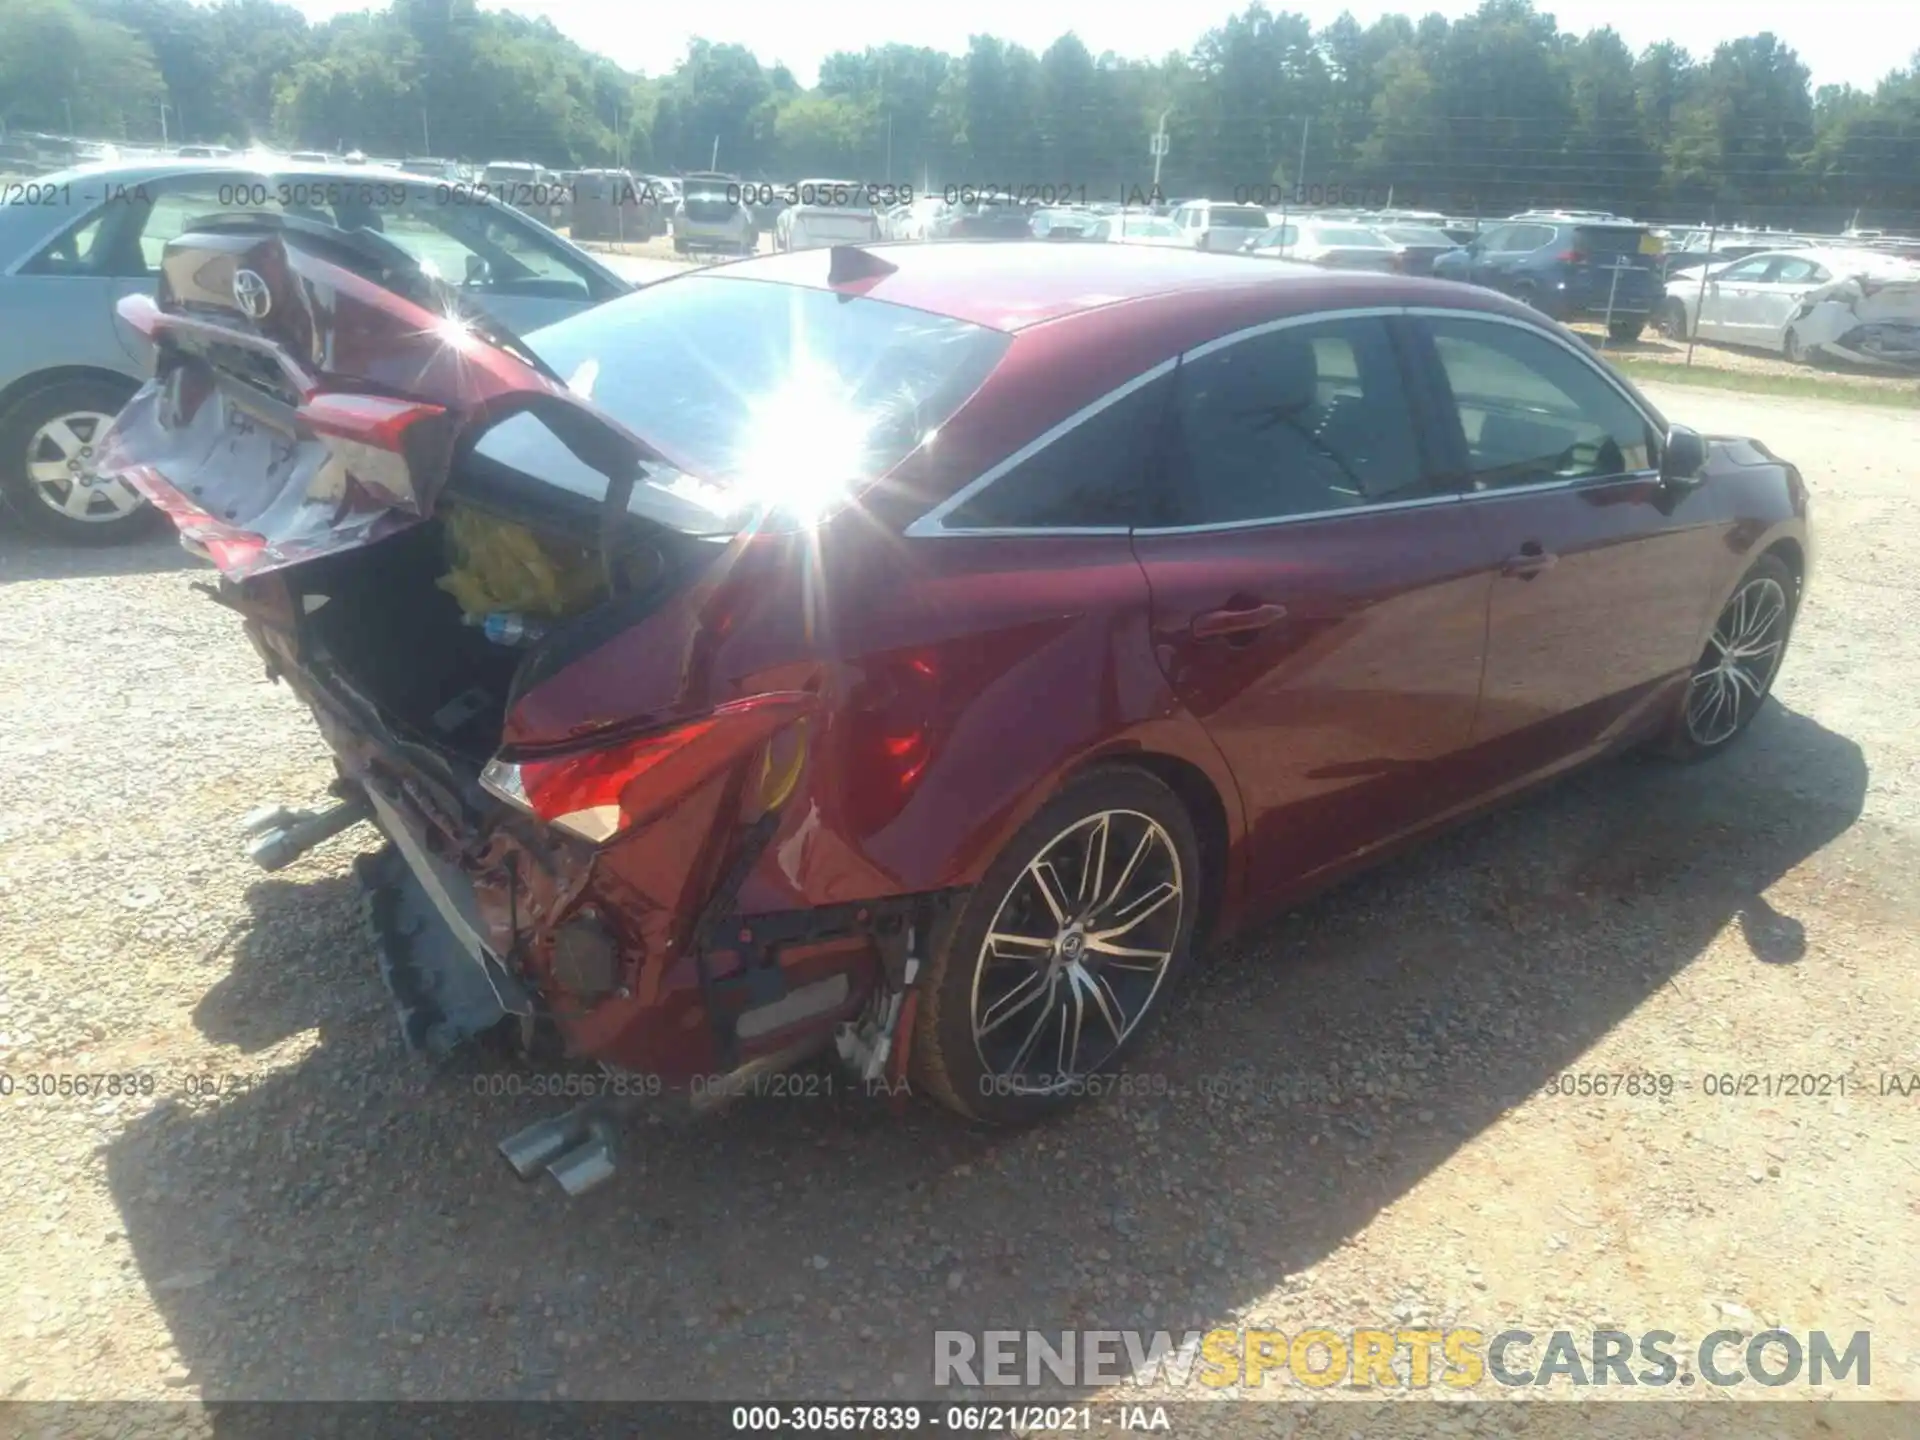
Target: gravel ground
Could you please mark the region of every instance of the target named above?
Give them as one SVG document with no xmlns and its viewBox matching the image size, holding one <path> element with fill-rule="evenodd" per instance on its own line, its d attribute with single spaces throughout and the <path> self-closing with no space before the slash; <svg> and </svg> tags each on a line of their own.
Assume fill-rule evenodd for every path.
<svg viewBox="0 0 1920 1440">
<path fill-rule="evenodd" d="M 0 1396 L 11 1398 L 865 1398 L 930 1394 L 932 1329 L 1446 1326 L 1676 1331 L 1684 1346 L 1717 1328 L 1872 1331 L 1872 1398 L 1920 1398 L 1920 1099 L 1880 1094 L 1881 1075 L 1920 1071 L 1911 1022 L 1920 996 L 1920 732 L 1913 727 L 1920 416 L 1647 387 L 1677 420 L 1757 435 L 1806 468 L 1820 529 L 1815 586 L 1774 703 L 1734 755 L 1690 770 L 1626 761 L 1585 775 L 1354 882 L 1212 955 L 1131 1072 L 1133 1089 L 1025 1134 L 975 1132 L 925 1103 L 896 1118 L 863 1097 L 751 1100 L 700 1118 L 667 1104 L 641 1122 L 620 1177 L 577 1204 L 514 1182 L 490 1147 L 553 1102 L 476 1096 L 473 1065 L 433 1074 L 405 1058 L 358 919 L 350 833 L 272 878 L 244 862 L 237 822 L 258 803 L 317 801 L 330 773 L 312 726 L 284 690 L 267 685 L 231 617 L 191 589 L 199 574 L 168 542 L 102 555 L 0 544 L 0 867 L 0 1074 L 10 1078 L 0 1161 Z M 1849 1074 L 1848 1098 L 1710 1098 L 1702 1077 L 1723 1072 Z M 1559 1098 L 1545 1088 L 1564 1071 L 1673 1075 L 1667 1098 Z M 142 1076 L 151 1095 L 30 1099 L 29 1075 Z M 1182 1419 L 1193 1434 L 1273 1427 L 1231 1406 Z M 1741 1435 L 1813 1433 L 1802 1410 L 1736 1428 Z M 1818 1433 L 1878 1433 L 1857 1406 Z M 1414 1427 L 1463 1434 L 1480 1411 Z M 1335 1433 L 1321 1410 L 1297 1433 Z"/>
</svg>

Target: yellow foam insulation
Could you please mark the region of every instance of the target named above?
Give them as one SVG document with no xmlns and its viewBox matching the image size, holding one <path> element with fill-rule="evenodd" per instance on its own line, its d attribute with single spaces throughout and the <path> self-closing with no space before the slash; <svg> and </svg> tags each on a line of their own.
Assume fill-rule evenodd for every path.
<svg viewBox="0 0 1920 1440">
<path fill-rule="evenodd" d="M 502 610 L 551 619 L 562 618 L 590 607 L 602 597 L 602 572 L 595 556 L 586 549 L 543 539 L 526 527 L 463 507 L 449 506 L 443 512 L 450 570 L 435 583 L 454 597 L 468 616 L 479 617 Z"/>
</svg>

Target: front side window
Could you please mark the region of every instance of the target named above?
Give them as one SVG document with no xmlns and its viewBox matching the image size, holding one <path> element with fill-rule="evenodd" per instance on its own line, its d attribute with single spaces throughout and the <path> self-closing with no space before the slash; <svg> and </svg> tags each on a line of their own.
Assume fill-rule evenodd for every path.
<svg viewBox="0 0 1920 1440">
<path fill-rule="evenodd" d="M 1070 423 L 1067 429 L 947 514 L 942 522 L 947 529 L 1001 528 L 1050 529 L 1127 528 L 1139 522 L 1148 465 L 1155 450 L 1172 380 L 1170 372 L 1139 386 Z"/>
<path fill-rule="evenodd" d="M 1198 525 L 1283 519 L 1418 497 L 1424 486 L 1421 459 L 1391 336 L 1381 319 L 1357 318 L 1289 326 L 1186 360 L 1180 366 L 1175 411 L 1175 458 L 1165 499 L 1167 525 Z"/>
<path fill-rule="evenodd" d="M 1808 283 L 1814 281 L 1818 274 L 1818 267 L 1812 262 L 1806 259 L 1789 257 L 1781 259 L 1778 264 L 1778 268 L 1770 278 L 1773 283 L 1790 284 Z"/>
<path fill-rule="evenodd" d="M 1515 326 L 1476 320 L 1435 319 L 1428 324 L 1459 423 L 1474 488 L 1482 490 L 1603 477 L 1647 470 L 1652 467 L 1653 443 L 1649 426 L 1639 410 L 1587 363 L 1553 340 Z"/>
<path fill-rule="evenodd" d="M 1721 272 L 1716 278 L 1723 282 L 1758 282 L 1765 279 L 1774 262 L 1772 256 L 1761 256 L 1741 261 Z"/>
</svg>

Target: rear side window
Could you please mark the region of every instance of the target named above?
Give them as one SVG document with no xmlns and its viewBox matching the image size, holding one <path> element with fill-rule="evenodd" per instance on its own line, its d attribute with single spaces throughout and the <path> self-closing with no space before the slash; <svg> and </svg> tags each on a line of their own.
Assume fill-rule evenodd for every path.
<svg viewBox="0 0 1920 1440">
<path fill-rule="evenodd" d="M 1251 228 L 1264 229 L 1270 224 L 1265 210 L 1248 207 L 1216 206 L 1209 213 L 1210 224 L 1230 228 Z"/>
<path fill-rule="evenodd" d="M 1483 321 L 1438 319 L 1428 323 L 1460 423 L 1475 489 L 1484 490 L 1603 477 L 1651 469 L 1652 437 L 1640 411 L 1590 366 L 1557 343 L 1519 327 Z"/>
<path fill-rule="evenodd" d="M 22 267 L 22 273 L 40 275 L 88 275 L 108 273 L 107 257 L 101 243 L 109 210 L 103 209 L 55 238 Z"/>
<path fill-rule="evenodd" d="M 1424 488 L 1421 461 L 1394 347 L 1383 320 L 1365 318 L 1293 326 L 1247 339 L 1182 363 L 1175 407 L 1176 456 L 1166 497 L 1167 525 L 1223 524 L 1317 514 L 1416 496 Z"/>
<path fill-rule="evenodd" d="M 1592 253 L 1604 255 L 1636 254 L 1641 252 L 1641 242 L 1647 232 L 1641 229 L 1628 227 L 1583 227 L 1575 231 L 1574 241 L 1577 248 Z"/>
<path fill-rule="evenodd" d="M 1170 371 L 1103 405 L 950 512 L 944 519 L 945 528 L 1128 528 L 1139 522 L 1148 463 L 1156 448 L 1173 378 Z"/>
</svg>

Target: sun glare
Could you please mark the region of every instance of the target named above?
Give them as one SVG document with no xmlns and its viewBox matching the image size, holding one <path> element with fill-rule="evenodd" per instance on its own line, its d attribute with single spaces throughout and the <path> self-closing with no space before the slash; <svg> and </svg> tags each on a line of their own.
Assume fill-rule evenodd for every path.
<svg viewBox="0 0 1920 1440">
<path fill-rule="evenodd" d="M 735 468 L 741 495 L 756 509 L 776 510 L 803 524 L 815 522 L 848 497 L 851 487 L 867 474 L 872 420 L 853 403 L 849 386 L 828 368 L 804 362 L 795 364 L 784 385 L 752 402 Z"/>
</svg>

